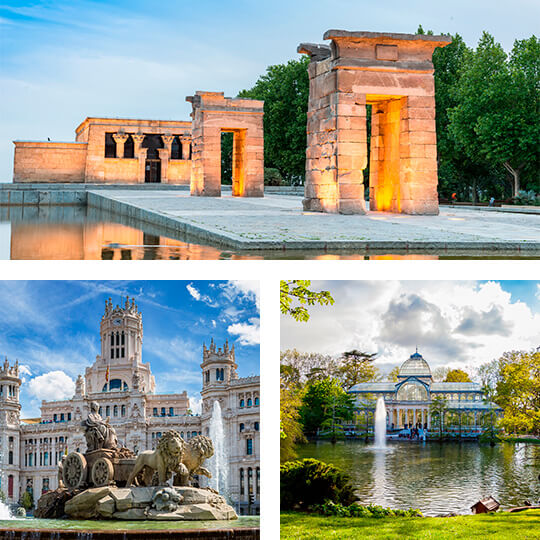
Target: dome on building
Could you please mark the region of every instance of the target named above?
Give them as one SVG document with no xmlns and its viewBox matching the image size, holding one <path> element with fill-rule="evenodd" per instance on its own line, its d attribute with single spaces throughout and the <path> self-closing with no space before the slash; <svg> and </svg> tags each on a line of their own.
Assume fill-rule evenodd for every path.
<svg viewBox="0 0 540 540">
<path fill-rule="evenodd" d="M 431 372 L 430 368 L 428 364 L 418 352 L 418 349 L 415 353 L 410 356 L 402 365 L 399 371 L 399 377 L 408 377 L 412 376 L 423 377 L 431 377 Z"/>
</svg>

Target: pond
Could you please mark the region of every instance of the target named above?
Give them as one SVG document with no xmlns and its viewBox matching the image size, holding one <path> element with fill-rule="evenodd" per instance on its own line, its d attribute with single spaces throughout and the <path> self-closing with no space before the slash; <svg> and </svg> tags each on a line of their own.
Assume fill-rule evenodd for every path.
<svg viewBox="0 0 540 540">
<path fill-rule="evenodd" d="M 471 514 L 470 507 L 479 500 L 490 495 L 500 502 L 503 509 L 521 505 L 528 498 L 534 505 L 540 498 L 540 481 L 539 477 L 540 445 L 504 443 L 492 447 L 473 442 L 455 443 L 443 443 L 389 442 L 386 450 L 374 450 L 371 445 L 358 441 L 339 442 L 334 445 L 326 441 L 298 446 L 299 458 L 311 457 L 338 466 L 351 474 L 361 503 L 401 509 L 416 508 L 421 510 L 424 515 L 431 516 L 453 512 L 460 514 Z"/>
<path fill-rule="evenodd" d="M 469 252 L 444 253 L 395 251 L 390 253 L 384 250 L 370 253 L 342 250 L 274 250 L 238 251 L 203 243 L 199 238 L 185 235 L 85 206 L 0 206 L 0 259 L 25 260 L 133 260 L 155 259 L 176 260 L 247 260 L 280 259 L 298 260 L 305 259 L 330 260 L 386 260 L 487 259 L 538 258 L 538 256 L 526 257 L 513 252 L 481 253 L 471 256 Z"/>
</svg>

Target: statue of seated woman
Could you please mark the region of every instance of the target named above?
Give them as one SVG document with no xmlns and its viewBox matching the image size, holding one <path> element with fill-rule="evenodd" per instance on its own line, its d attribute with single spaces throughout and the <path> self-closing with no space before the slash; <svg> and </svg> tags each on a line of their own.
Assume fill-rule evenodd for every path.
<svg viewBox="0 0 540 540">
<path fill-rule="evenodd" d="M 90 412 L 86 420 L 84 420 L 81 424 L 85 430 L 85 437 L 87 444 L 87 451 L 89 452 L 100 449 L 118 449 L 118 442 L 115 430 L 109 423 L 108 418 L 105 422 L 99 413 L 99 404 L 96 402 L 90 402 Z"/>
</svg>

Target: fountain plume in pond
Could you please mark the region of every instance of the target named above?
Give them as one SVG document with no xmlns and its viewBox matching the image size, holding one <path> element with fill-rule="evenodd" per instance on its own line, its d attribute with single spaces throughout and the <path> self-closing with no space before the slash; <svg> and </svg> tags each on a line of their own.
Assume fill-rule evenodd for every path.
<svg viewBox="0 0 540 540">
<path fill-rule="evenodd" d="M 4 503 L 0 501 L 0 520 L 9 520 L 14 519 L 14 518 L 11 513 L 9 507 Z"/>
<path fill-rule="evenodd" d="M 386 410 L 383 396 L 377 399 L 375 414 L 375 448 L 386 448 Z"/>
<path fill-rule="evenodd" d="M 216 400 L 213 405 L 213 409 L 209 429 L 209 436 L 212 440 L 214 445 L 214 456 L 208 460 L 209 469 L 213 477 L 209 481 L 210 486 L 226 497 L 228 496 L 228 467 L 227 450 L 225 444 L 225 440 L 222 413 L 219 402 Z"/>
</svg>

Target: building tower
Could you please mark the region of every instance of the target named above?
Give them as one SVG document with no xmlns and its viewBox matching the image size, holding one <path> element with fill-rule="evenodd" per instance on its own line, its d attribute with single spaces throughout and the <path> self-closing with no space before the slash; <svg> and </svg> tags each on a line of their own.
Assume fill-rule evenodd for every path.
<svg viewBox="0 0 540 540">
<path fill-rule="evenodd" d="M 235 354 L 234 345 L 230 348 L 227 340 L 222 348 L 216 348 L 213 337 L 208 348 L 203 343 L 203 361 L 201 365 L 203 380 L 203 387 L 201 392 L 203 403 L 202 413 L 204 417 L 207 413 L 211 414 L 214 400 L 218 400 L 223 412 L 231 406 L 227 401 L 228 394 L 227 389 L 232 381 L 238 379 L 237 366 L 235 359 Z"/>
<path fill-rule="evenodd" d="M 114 306 L 110 297 L 105 303 L 105 311 L 100 323 L 101 355 L 97 356 L 95 366 L 86 370 L 86 391 L 88 395 L 93 393 L 126 391 L 130 389 L 135 373 L 138 373 L 140 382 L 140 391 L 152 393 L 155 391 L 155 381 L 151 373 L 149 364 L 142 364 L 142 347 L 143 333 L 142 316 L 133 298 L 128 297 L 123 305 Z"/>
<path fill-rule="evenodd" d="M 6 496 L 9 502 L 16 502 L 19 498 L 20 482 L 19 478 L 20 462 L 20 409 L 19 394 L 21 383 L 18 361 L 11 367 L 6 357 L 4 362 L 0 369 L 0 487 Z"/>
</svg>

